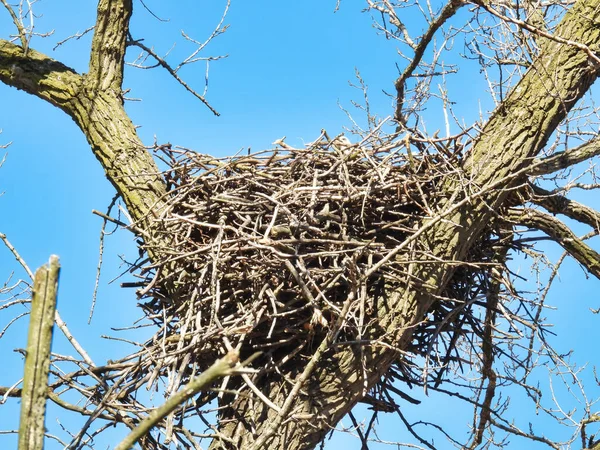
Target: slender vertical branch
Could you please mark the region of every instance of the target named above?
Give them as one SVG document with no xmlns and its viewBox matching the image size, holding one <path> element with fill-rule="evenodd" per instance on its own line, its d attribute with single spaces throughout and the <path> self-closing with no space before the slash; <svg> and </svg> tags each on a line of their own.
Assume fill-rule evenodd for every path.
<svg viewBox="0 0 600 450">
<path fill-rule="evenodd" d="M 1 0 L 4 6 L 8 12 L 14 24 L 17 29 L 19 40 L 20 38 L 21 45 L 24 51 L 27 52 L 28 44 L 27 34 L 25 29 L 21 21 L 17 15 L 12 7 L 10 6 L 6 0 Z"/>
<path fill-rule="evenodd" d="M 29 328 L 22 396 L 20 425 L 19 432 L 19 450 L 42 450 L 45 431 L 44 426 L 46 402 L 48 391 L 47 387 L 50 362 L 50 354 L 56 305 L 56 299 L 60 267 L 58 257 L 53 255 L 50 259 L 48 266 L 43 266 L 36 272 L 35 277 Z"/>
</svg>

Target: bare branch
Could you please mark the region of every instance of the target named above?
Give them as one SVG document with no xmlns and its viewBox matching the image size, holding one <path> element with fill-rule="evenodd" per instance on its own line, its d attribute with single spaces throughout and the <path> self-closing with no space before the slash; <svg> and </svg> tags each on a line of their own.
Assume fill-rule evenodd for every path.
<svg viewBox="0 0 600 450">
<path fill-rule="evenodd" d="M 600 139 L 594 139 L 575 148 L 565 151 L 556 153 L 548 157 L 538 159 L 534 161 L 534 167 L 531 173 L 533 175 L 543 175 L 553 173 L 562 170 L 589 159 L 600 154 Z"/>
<path fill-rule="evenodd" d="M 97 21 L 95 27 L 87 80 L 95 89 L 104 90 L 111 89 L 120 95 L 123 78 L 124 61 L 129 24 L 132 11 L 132 0 L 100 0 L 97 9 Z"/>
<path fill-rule="evenodd" d="M 77 32 L 74 34 L 56 43 L 52 50 L 54 50 L 63 45 L 67 42 L 71 40 L 78 40 L 87 35 L 90 31 L 94 30 L 95 26 L 92 26 L 87 28 L 82 32 Z"/>
<path fill-rule="evenodd" d="M 570 218 L 590 226 L 596 231 L 600 231 L 600 213 L 591 208 L 570 199 L 560 194 L 548 191 L 538 186 L 530 185 L 534 195 L 530 199 L 530 201 L 545 208 L 548 211 L 554 214 L 562 214 Z"/>
<path fill-rule="evenodd" d="M 22 22 L 17 15 L 12 7 L 8 4 L 7 0 L 1 0 L 3 5 L 9 13 L 14 24 L 17 29 L 18 35 L 21 42 L 21 47 L 26 55 L 28 49 L 29 41 L 27 34 Z"/>
<path fill-rule="evenodd" d="M 405 84 L 412 75 L 414 71 L 418 66 L 434 36 L 441 26 L 451 17 L 465 4 L 462 0 L 450 0 L 444 7 L 434 21 L 432 21 L 428 29 L 420 39 L 418 44 L 414 48 L 414 55 L 409 64 L 400 76 L 395 82 L 395 86 L 397 94 L 397 102 L 394 117 L 398 122 L 403 123 L 405 120 L 402 113 L 404 103 L 405 89 Z"/>
<path fill-rule="evenodd" d="M 208 76 L 210 63 L 227 57 L 227 55 L 215 56 L 199 56 L 202 51 L 216 38 L 227 31 L 229 25 L 224 25 L 230 6 L 231 1 L 227 0 L 225 7 L 218 24 L 209 36 L 202 42 L 194 39 L 189 36 L 183 31 L 181 33 L 184 39 L 192 43 L 196 46 L 195 50 L 179 63 L 176 65 L 168 63 L 166 58 L 168 54 L 162 57 L 151 47 L 144 44 L 142 39 L 134 39 L 130 35 L 127 45 L 140 48 L 142 52 L 135 61 L 128 64 L 134 67 L 148 69 L 158 66 L 163 68 L 182 86 L 190 93 L 204 104 L 216 116 L 220 115 L 209 103 L 206 98 L 209 77 Z M 179 74 L 180 69 L 187 65 L 195 63 L 203 60 L 206 64 L 205 82 L 204 91 L 201 93 L 197 90 L 191 87 Z M 156 61 L 157 65 L 148 65 L 144 64 L 145 60 L 150 57 Z"/>
<path fill-rule="evenodd" d="M 591 248 L 580 239 L 563 223 L 551 215 L 532 209 L 529 208 L 525 209 L 511 209 L 507 214 L 507 219 L 514 223 L 523 225 L 544 232 L 553 240 L 563 247 L 569 254 L 586 268 L 591 273 L 595 276 L 600 279 L 600 254 Z"/>
<path fill-rule="evenodd" d="M 231 352 L 223 358 L 217 361 L 209 368 L 200 375 L 192 380 L 180 391 L 175 394 L 170 398 L 163 405 L 156 409 L 125 438 L 114 450 L 126 450 L 132 448 L 135 443 L 145 435 L 160 421 L 179 406 L 220 378 L 229 375 L 233 373 L 232 369 L 238 361 L 238 354 L 235 352 Z"/>
<path fill-rule="evenodd" d="M 129 41 L 129 45 L 133 46 L 137 46 L 157 61 L 158 65 L 162 67 L 180 84 L 189 92 L 202 102 L 206 106 L 207 106 L 212 113 L 217 116 L 221 116 L 208 102 L 204 96 L 200 94 L 192 88 L 178 75 L 176 70 L 174 69 L 162 58 L 152 49 L 143 44 L 141 41 Z"/>
</svg>

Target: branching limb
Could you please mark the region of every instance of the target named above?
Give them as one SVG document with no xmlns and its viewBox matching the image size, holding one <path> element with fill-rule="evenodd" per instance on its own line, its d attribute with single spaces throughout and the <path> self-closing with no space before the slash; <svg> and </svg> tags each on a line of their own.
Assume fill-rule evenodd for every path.
<svg viewBox="0 0 600 450">
<path fill-rule="evenodd" d="M 490 6 L 490 2 L 480 0 L 475 2 L 478 5 L 492 15 L 505 22 L 512 23 L 520 28 L 528 31 L 536 36 L 548 39 L 560 43 L 572 46 L 586 52 L 591 59 L 598 63 L 600 60 L 592 46 L 583 43 L 573 39 L 564 38 L 560 32 L 553 34 L 546 31 L 545 26 L 542 28 L 538 28 L 531 23 L 501 14 L 498 10 Z M 538 26 L 541 18 L 538 15 Z"/>
<path fill-rule="evenodd" d="M 218 116 L 220 115 L 208 102 L 205 97 L 196 91 L 177 74 L 177 70 L 173 68 L 151 48 L 145 45 L 140 41 L 132 41 L 128 44 L 132 46 L 137 46 L 157 61 L 157 64 L 163 68 L 180 84 L 189 92 L 201 101 L 214 115 Z"/>
<path fill-rule="evenodd" d="M 404 40 L 413 50 L 416 50 L 417 46 L 411 38 L 405 25 L 400 18 L 396 12 L 393 5 L 387 0 L 383 0 L 382 2 L 376 2 L 371 0 L 367 0 L 370 9 L 373 9 L 379 12 L 384 16 L 388 17 L 391 24 L 395 26 L 397 30 L 401 33 Z M 389 36 L 391 33 L 387 32 L 386 36 Z"/>
<path fill-rule="evenodd" d="M 57 309 L 54 313 L 55 321 L 58 327 L 77 352 L 81 355 L 84 360 L 90 367 L 94 367 L 95 365 L 93 361 L 81 345 L 75 338 L 68 328 L 66 323 L 62 319 Z M 15 258 L 28 274 L 32 282 L 34 281 L 34 276 L 31 270 L 15 248 L 8 239 L 4 233 L 0 233 L 0 239 L 13 255 Z"/>
<path fill-rule="evenodd" d="M 398 122 L 403 123 L 405 119 L 402 115 L 402 111 L 404 102 L 406 83 L 420 63 L 435 34 L 445 22 L 457 12 L 465 3 L 460 0 L 452 0 L 444 6 L 439 15 L 430 25 L 427 31 L 421 38 L 418 43 L 414 48 L 415 53 L 409 65 L 395 82 L 395 86 L 397 94 L 396 110 L 394 117 Z"/>
<path fill-rule="evenodd" d="M 227 0 L 223 13 L 219 22 L 208 38 L 202 42 L 194 39 L 187 35 L 183 30 L 181 33 L 184 39 L 196 46 L 195 50 L 184 59 L 177 64 L 172 64 L 167 61 L 167 56 L 161 56 L 150 46 L 144 44 L 142 39 L 135 39 L 129 35 L 127 46 L 134 46 L 139 48 L 143 51 L 134 62 L 128 63 L 131 66 L 144 69 L 150 69 L 159 66 L 166 70 L 174 79 L 190 93 L 199 100 L 216 116 L 220 115 L 209 103 L 206 98 L 208 87 L 209 72 L 210 62 L 226 58 L 228 55 L 212 56 L 200 56 L 201 52 L 216 38 L 227 31 L 228 27 L 224 22 L 227 16 L 230 6 L 231 1 Z M 179 75 L 179 71 L 187 65 L 195 63 L 202 61 L 206 62 L 206 67 L 204 91 L 202 93 L 191 86 Z M 145 61 L 149 57 L 155 60 L 157 64 L 146 65 Z M 156 16 L 152 11 L 152 15 Z"/>
<path fill-rule="evenodd" d="M 17 15 L 14 10 L 8 3 L 6 0 L 1 0 L 3 5 L 9 13 L 14 24 L 17 29 L 19 39 L 21 43 L 22 48 L 26 54 L 29 43 L 27 33 L 21 21 Z"/>
<path fill-rule="evenodd" d="M 507 219 L 514 223 L 523 225 L 527 227 L 539 230 L 545 233 L 553 240 L 563 247 L 566 251 L 596 277 L 600 279 L 600 254 L 591 248 L 580 239 L 563 223 L 549 214 L 532 209 L 512 209 L 507 212 Z"/>
<path fill-rule="evenodd" d="M 98 51 L 98 55 L 91 55 L 90 73 L 84 77 L 65 65 L 30 48 L 26 55 L 22 48 L 7 41 L 0 39 L 0 81 L 43 99 L 60 108 L 73 118 L 85 135 L 95 155 L 105 169 L 107 177 L 124 200 L 129 212 L 135 221 L 144 221 L 152 210 L 159 209 L 165 192 L 165 187 L 160 171 L 138 137 L 135 128 L 123 108 L 120 86 L 122 79 L 123 60 L 124 36 L 122 45 L 115 41 L 121 38 L 111 33 L 112 27 L 100 22 L 110 20 L 100 19 L 94 39 L 93 52 Z M 100 2 L 99 14 L 106 14 L 114 20 L 124 21 L 125 17 L 113 17 L 115 13 L 105 12 L 102 8 L 108 1 L 104 0 Z M 122 8 L 114 8 L 123 15 L 126 11 Z M 112 47 L 114 52 L 106 51 Z M 113 44 L 108 42 L 113 37 Z"/>
<path fill-rule="evenodd" d="M 4 40 L 0 40 L 0 82 L 24 91 L 45 100 L 69 113 L 68 103 L 77 95 L 82 79 L 74 70 L 63 64 L 50 58 L 30 48 L 26 53 L 21 47 Z"/>
</svg>

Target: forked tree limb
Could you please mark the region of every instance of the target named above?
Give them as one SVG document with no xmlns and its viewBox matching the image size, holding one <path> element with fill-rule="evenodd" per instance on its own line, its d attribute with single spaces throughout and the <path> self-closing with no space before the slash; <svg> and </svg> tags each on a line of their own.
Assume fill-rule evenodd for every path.
<svg viewBox="0 0 600 450">
<path fill-rule="evenodd" d="M 151 155 L 139 139 L 134 126 L 124 109 L 121 88 L 122 83 L 126 34 L 131 13 L 131 1 L 101 0 L 98 6 L 98 17 L 93 42 L 88 75 L 80 75 L 74 70 L 32 49 L 25 52 L 23 48 L 4 40 L 0 40 L 0 81 L 47 101 L 65 112 L 75 121 L 86 137 L 95 155 L 105 170 L 106 176 L 122 197 L 133 220 L 145 224 L 141 228 L 149 228 L 148 219 L 160 209 L 165 198 L 166 188 L 163 178 Z"/>
<path fill-rule="evenodd" d="M 590 159 L 600 154 L 600 138 L 595 138 L 579 146 L 562 152 L 558 152 L 548 157 L 535 159 L 533 162 L 533 168 L 530 175 L 547 175 L 575 165 Z"/>
<path fill-rule="evenodd" d="M 464 165 L 464 176 L 449 177 L 441 188 L 440 202 L 431 206 L 438 215 L 422 225 L 426 228 L 417 242 L 424 260 L 407 264 L 414 280 L 420 280 L 419 284 L 387 285 L 386 293 L 375 306 L 376 316 L 363 335 L 374 344 L 363 348 L 362 355 L 354 348 L 331 347 L 315 362 L 313 370 L 300 376 L 271 380 L 260 386 L 262 391 L 271 393 L 270 400 L 279 406 L 292 402 L 284 417 L 274 417 L 278 413 L 260 402 L 240 396 L 229 410 L 223 410 L 219 431 L 224 439 L 214 441 L 211 447 L 227 446 L 233 441 L 238 448 L 252 448 L 273 422 L 280 423 L 279 429 L 261 447 L 274 449 L 309 449 L 315 446 L 365 394 L 365 390 L 374 385 L 411 342 L 413 331 L 452 276 L 454 269 L 477 240 L 481 232 L 506 200 L 511 188 L 524 180 L 512 176 L 525 168 L 545 145 L 557 126 L 598 77 L 598 67 L 588 52 L 600 43 L 600 0 L 579 0 L 565 15 L 556 32 L 563 40 L 549 42 L 524 76 L 490 118 L 472 147 Z M 101 0 L 98 9 L 98 34 L 93 40 L 112 46 L 112 52 L 104 53 L 102 46 L 94 45 L 90 61 L 91 78 L 77 74 L 65 66 L 37 52 L 33 58 L 21 48 L 5 41 L 0 44 L 0 81 L 45 99 L 69 114 L 83 131 L 108 178 L 123 197 L 133 219 L 142 222 L 146 231 L 153 233 L 151 215 L 161 208 L 166 189 L 156 165 L 140 141 L 130 120 L 123 108 L 120 87 L 122 79 L 121 50 L 123 31 L 111 28 L 127 26 L 129 18 L 128 3 L 116 0 Z M 500 180 L 507 179 L 503 189 L 491 189 Z M 587 51 L 566 41 L 581 43 Z M 471 199 L 472 192 L 487 192 Z M 115 13 L 115 23 L 105 19 Z"/>
<path fill-rule="evenodd" d="M 420 280 L 420 285 L 387 285 L 387 296 L 381 298 L 375 308 L 377 316 L 365 333 L 365 337 L 373 342 L 372 346 L 364 348 L 362 362 L 356 349 L 332 349 L 316 366 L 312 376 L 303 386 L 304 395 L 295 401 L 295 413 L 311 419 L 303 421 L 288 416 L 276 434 L 262 447 L 276 449 L 312 449 L 364 395 L 365 386 L 372 387 L 400 355 L 389 347 L 405 350 L 410 344 L 414 327 L 419 323 L 451 277 L 456 263 L 463 259 L 484 228 L 507 199 L 511 188 L 522 182 L 522 177 L 514 178 L 501 189 L 496 189 L 457 208 L 452 207 L 473 192 L 479 192 L 523 170 L 546 144 L 556 127 L 597 78 L 598 70 L 586 50 L 567 44 L 565 40 L 579 42 L 587 48 L 595 47 L 600 40 L 600 30 L 596 24 L 600 19 L 600 0 L 579 0 L 566 14 L 556 30 L 564 42 L 550 41 L 506 99 L 491 116 L 481 132 L 464 164 L 464 178 L 447 178 L 438 204 L 433 206 L 440 216 L 451 210 L 452 214 L 436 222 L 418 240 L 424 259 L 437 259 L 440 263 L 416 262 L 410 264 L 412 279 Z M 240 397 L 233 408 L 225 414 L 230 421 L 223 421 L 220 431 L 227 439 L 213 441 L 212 448 L 230 448 L 224 443 L 233 438 L 239 448 L 250 448 L 275 419 L 273 410 L 258 402 L 250 403 Z M 279 384 L 273 382 L 264 389 L 279 394 L 270 399 L 280 406 L 291 393 L 283 379 Z M 361 374 L 363 367 L 369 368 L 365 380 Z"/>
<path fill-rule="evenodd" d="M 450 0 L 442 9 L 437 17 L 432 21 L 424 34 L 413 48 L 414 54 L 409 64 L 395 82 L 396 96 L 396 109 L 394 117 L 399 123 L 404 124 L 406 119 L 403 116 L 403 110 L 405 98 L 406 83 L 413 74 L 418 66 L 439 29 L 452 17 L 457 13 L 460 8 L 467 3 L 462 0 Z"/>
</svg>

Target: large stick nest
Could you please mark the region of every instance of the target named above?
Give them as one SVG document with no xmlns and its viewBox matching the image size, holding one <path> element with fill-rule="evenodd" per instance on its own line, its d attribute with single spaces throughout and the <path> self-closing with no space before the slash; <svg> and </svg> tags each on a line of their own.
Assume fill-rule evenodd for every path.
<svg viewBox="0 0 600 450">
<path fill-rule="evenodd" d="M 259 350 L 263 354 L 255 365 L 265 370 L 299 371 L 330 327 L 340 326 L 336 341 L 359 341 L 384 288 L 407 282 L 407 259 L 424 250 L 416 239 L 407 245 L 410 236 L 432 213 L 431 206 L 445 177 L 452 170 L 447 159 L 423 153 L 414 156 L 401 140 L 351 144 L 343 135 L 329 140 L 325 134 L 304 149 L 293 149 L 281 140 L 274 151 L 222 159 L 164 146 L 157 148 L 159 156 L 170 166 L 166 173 L 170 194 L 168 207 L 159 218 L 161 233 L 146 239 L 145 248 L 155 263 L 143 270 L 147 284 L 140 292 L 147 315 L 158 324 L 160 329 L 148 347 L 152 354 L 153 376 L 171 374 L 171 393 L 193 374 L 203 370 L 230 348 L 240 348 L 243 356 Z M 441 297 L 414 336 L 414 354 L 428 355 L 439 351 L 435 342 L 445 332 L 457 334 L 452 324 L 470 314 L 469 306 L 490 278 L 487 267 L 467 266 L 459 271 L 446 290 L 447 300 Z M 492 226 L 471 258 L 476 262 L 490 261 Z M 446 363 L 451 359 L 454 346 L 443 349 Z M 452 299 L 461 299 L 459 310 Z"/>
</svg>

